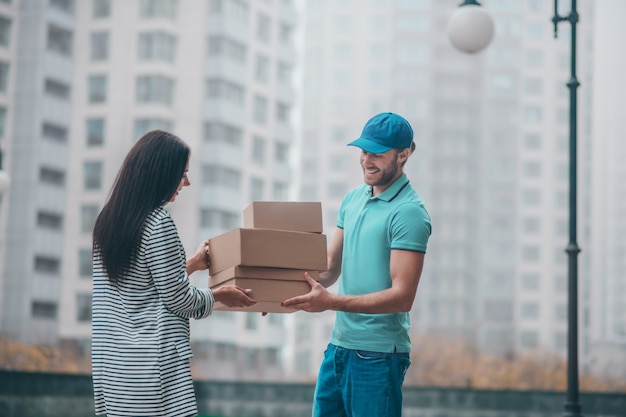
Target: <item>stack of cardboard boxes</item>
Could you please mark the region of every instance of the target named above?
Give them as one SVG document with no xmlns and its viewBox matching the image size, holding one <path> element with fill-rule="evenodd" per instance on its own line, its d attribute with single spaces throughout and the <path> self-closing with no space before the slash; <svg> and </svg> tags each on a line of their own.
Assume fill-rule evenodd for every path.
<svg viewBox="0 0 626 417">
<path fill-rule="evenodd" d="M 319 272 L 327 269 L 327 242 L 323 230 L 321 202 L 286 202 L 258 201 L 252 203 L 243 210 L 243 227 L 232 230 L 209 240 L 210 250 L 209 287 L 214 289 L 224 285 L 234 285 L 251 290 L 249 295 L 258 302 L 254 306 L 231 308 L 217 302 L 213 309 L 220 310 L 259 312 L 293 312 L 293 310 L 282 307 L 281 302 L 287 298 L 308 293 L 311 289 L 304 277 L 304 272 L 308 271 L 312 278 L 318 280 Z"/>
</svg>

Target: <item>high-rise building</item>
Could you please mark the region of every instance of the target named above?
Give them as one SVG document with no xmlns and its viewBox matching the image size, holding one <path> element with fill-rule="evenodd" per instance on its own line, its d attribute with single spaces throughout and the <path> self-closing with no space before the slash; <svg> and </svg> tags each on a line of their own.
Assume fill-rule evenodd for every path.
<svg viewBox="0 0 626 417">
<path fill-rule="evenodd" d="M 91 230 L 126 153 L 139 137 L 155 127 L 174 132 L 192 148 L 189 176 L 192 182 L 170 209 L 188 254 L 203 240 L 240 226 L 243 208 L 252 200 L 287 200 L 294 176 L 289 157 L 295 138 L 292 119 L 295 100 L 293 77 L 296 61 L 294 36 L 299 18 L 292 0 L 261 1 L 227 0 L 188 1 L 166 0 L 52 0 L 48 2 L 24 0 L 12 8 L 19 23 L 14 110 L 10 115 L 14 128 L 10 158 L 13 181 L 9 197 L 7 261 L 5 265 L 2 334 L 28 342 L 77 344 L 88 353 L 91 315 Z M 193 322 L 194 374 L 199 377 L 251 379 L 277 379 L 282 375 L 281 359 L 284 346 L 283 315 L 264 318 L 259 314 L 216 312 L 208 320 Z M 193 283 L 208 286 L 208 272 L 192 276 Z M 0 16 L 9 7 L 0 3 Z"/>
<path fill-rule="evenodd" d="M 426 0 L 366 1 L 344 0 L 329 2 L 306 2 L 301 166 L 303 170 L 299 199 L 323 201 L 326 232 L 331 236 L 341 199 L 350 188 L 362 182 L 357 150 L 344 145 L 358 136 L 365 121 L 379 111 L 397 111 L 414 125 L 416 150 L 405 168 L 409 178 L 424 199 L 433 219 L 433 230 L 420 286 L 411 314 L 414 333 L 431 332 L 469 339 L 486 353 L 513 356 L 530 352 L 566 354 L 567 340 L 567 280 L 569 133 L 570 24 L 563 22 L 555 32 L 550 20 L 554 10 L 548 2 L 531 0 L 482 1 L 495 21 L 495 38 L 486 50 L 471 56 L 455 50 L 446 37 L 445 24 L 459 2 Z M 592 70 L 594 24 L 592 2 L 579 2 L 579 13 L 584 17 L 578 26 L 578 78 L 585 88 L 579 94 L 578 116 L 579 176 L 579 236 L 582 248 L 579 276 L 581 355 L 586 364 L 590 357 L 590 316 L 596 317 L 603 295 L 591 300 L 591 275 L 596 273 L 591 262 L 590 174 L 592 73 L 597 78 L 599 69 Z M 309 364 L 294 366 L 294 377 L 305 379 L 314 377 L 332 326 L 333 314 L 297 316 L 297 327 L 307 329 L 296 334 L 295 352 L 310 351 Z M 615 321 L 624 320 L 618 294 L 609 308 Z M 558 7 L 563 16 L 570 12 L 565 0 Z M 607 279 L 607 285 L 619 288 L 619 278 Z"/>
<path fill-rule="evenodd" d="M 589 329 L 586 342 L 589 347 L 590 354 L 586 361 L 587 367 L 596 367 L 617 377 L 626 378 L 626 261 L 624 255 L 626 251 L 626 224 L 623 214 L 626 209 L 626 188 L 623 181 L 626 177 L 626 165 L 622 162 L 626 156 L 626 147 L 623 139 L 622 122 L 626 117 L 625 109 L 623 105 L 624 87 L 621 74 L 622 64 L 626 64 L 624 55 L 614 53 L 620 44 L 624 31 L 620 17 L 626 10 L 626 3 L 615 0 L 594 3 L 593 70 L 593 86 L 592 141 L 588 158 L 592 160 L 592 175 L 588 180 L 592 191 L 586 205 L 590 209 L 586 214 L 592 216 L 591 239 L 591 275 L 586 288 L 590 295 L 590 303 L 594 307 L 585 319 Z"/>
<path fill-rule="evenodd" d="M 10 68 L 13 82 L 8 88 L 9 111 L 5 113 L 8 126 L 13 126 L 6 137 L 7 151 L 6 157 L 11 179 L 11 186 L 5 203 L 7 226 L 4 240 L 5 258 L 3 273 L 2 334 L 31 343 L 44 343 L 56 339 L 59 328 L 59 299 L 61 291 L 63 248 L 65 238 L 63 230 L 68 220 L 64 213 L 66 207 L 69 151 L 71 142 L 69 131 L 72 118 L 72 89 L 75 18 L 71 11 L 69 2 L 54 0 L 49 2 L 28 1 L 14 2 L 3 2 L 0 20 L 3 27 L 5 45 L 14 51 L 15 59 Z"/>
</svg>

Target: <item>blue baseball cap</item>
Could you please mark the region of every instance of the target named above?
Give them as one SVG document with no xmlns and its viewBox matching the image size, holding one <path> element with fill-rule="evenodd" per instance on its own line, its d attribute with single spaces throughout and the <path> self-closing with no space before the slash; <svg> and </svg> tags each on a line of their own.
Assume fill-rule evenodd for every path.
<svg viewBox="0 0 626 417">
<path fill-rule="evenodd" d="M 413 140 L 413 131 L 408 121 L 398 114 L 387 112 L 375 115 L 367 121 L 362 131 L 361 136 L 348 144 L 348 146 L 355 146 L 360 148 L 367 152 L 374 154 L 378 154 L 386 152 L 394 148 L 404 149 L 410 147 Z"/>
</svg>

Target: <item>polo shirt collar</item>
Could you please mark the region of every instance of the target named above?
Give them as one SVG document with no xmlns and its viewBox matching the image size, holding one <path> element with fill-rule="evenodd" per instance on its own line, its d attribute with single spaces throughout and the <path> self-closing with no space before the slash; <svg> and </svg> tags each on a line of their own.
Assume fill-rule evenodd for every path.
<svg viewBox="0 0 626 417">
<path fill-rule="evenodd" d="M 382 193 L 376 196 L 372 196 L 372 187 L 369 187 L 370 198 L 374 198 L 382 200 L 388 202 L 394 199 L 400 192 L 409 182 L 409 180 L 405 173 L 401 175 L 401 176 Z"/>
</svg>

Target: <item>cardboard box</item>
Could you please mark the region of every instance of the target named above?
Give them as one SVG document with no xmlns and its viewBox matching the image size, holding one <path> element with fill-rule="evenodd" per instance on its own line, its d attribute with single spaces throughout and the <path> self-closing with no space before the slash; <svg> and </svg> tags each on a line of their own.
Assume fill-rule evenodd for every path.
<svg viewBox="0 0 626 417">
<path fill-rule="evenodd" d="M 248 288 L 252 290 L 250 296 L 259 302 L 254 306 L 248 307 L 227 307 L 220 303 L 215 303 L 214 310 L 253 312 L 289 313 L 296 310 L 284 308 L 279 304 L 284 300 L 291 297 L 308 293 L 311 288 L 304 278 L 304 270 L 276 268 L 234 266 L 209 277 L 209 287 L 215 289 L 225 285 L 236 285 L 242 288 Z M 319 279 L 319 271 L 308 271 L 310 276 L 315 280 Z"/>
<path fill-rule="evenodd" d="M 260 228 L 318 233 L 323 233 L 322 210 L 320 202 L 289 202 L 267 201 L 255 201 L 248 205 L 243 212 L 243 228 Z"/>
<path fill-rule="evenodd" d="M 275 280 L 305 281 L 304 274 L 306 270 L 281 268 L 261 267 L 253 267 L 239 266 L 239 265 L 228 268 L 209 277 L 209 286 L 212 287 L 228 280 L 235 278 L 247 278 Z M 308 273 L 314 280 L 319 280 L 319 272 L 315 270 L 309 270 Z"/>
<path fill-rule="evenodd" d="M 237 286 L 246 289 L 251 289 L 249 296 L 259 302 L 281 302 L 292 297 L 308 293 L 311 289 L 310 285 L 306 281 L 284 280 L 258 279 L 254 278 L 233 278 L 210 287 L 216 289 L 225 286 Z"/>
<path fill-rule="evenodd" d="M 273 313 L 292 313 L 299 310 L 290 309 L 281 306 L 280 302 L 259 302 L 252 306 L 243 308 L 241 307 L 228 307 L 220 303 L 216 302 L 214 306 L 213 310 L 222 311 L 232 311 L 251 312 L 264 313 L 262 312 Z"/>
<path fill-rule="evenodd" d="M 268 229 L 238 228 L 209 239 L 210 253 L 210 263 L 209 272 L 211 276 L 233 266 L 249 266 L 323 271 L 327 269 L 327 247 L 326 236 L 322 234 Z"/>
</svg>

